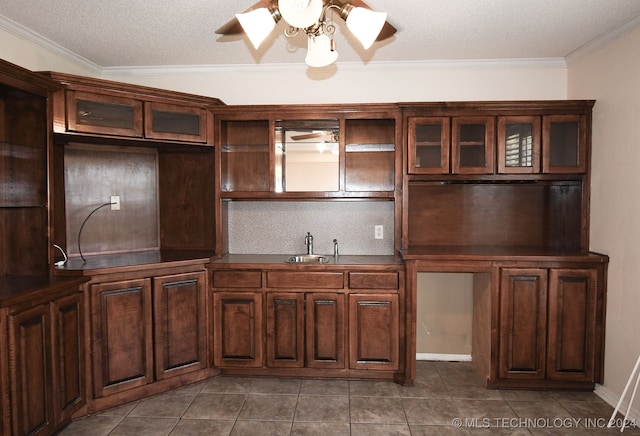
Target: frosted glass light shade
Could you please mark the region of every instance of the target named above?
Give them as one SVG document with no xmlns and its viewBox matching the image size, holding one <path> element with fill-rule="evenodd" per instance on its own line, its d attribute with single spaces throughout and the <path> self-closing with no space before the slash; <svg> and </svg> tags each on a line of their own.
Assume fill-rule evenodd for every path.
<svg viewBox="0 0 640 436">
<path fill-rule="evenodd" d="M 317 23 L 322 13 L 323 5 L 322 0 L 278 0 L 278 8 L 283 19 L 292 26 L 303 29 L 307 28 Z"/>
<path fill-rule="evenodd" d="M 354 7 L 349 13 L 346 19 L 347 27 L 362 44 L 365 49 L 368 49 L 373 44 L 380 33 L 388 15 L 384 12 L 377 12 L 366 8 L 358 7 Z"/>
<path fill-rule="evenodd" d="M 248 12 L 239 14 L 235 14 L 242 27 L 255 49 L 257 49 L 275 27 L 276 23 L 270 11 L 266 8 L 259 8 Z"/>
<path fill-rule="evenodd" d="M 338 52 L 334 50 L 331 50 L 331 40 L 326 34 L 322 34 L 318 36 L 309 35 L 308 40 L 308 51 L 305 60 L 306 64 L 312 67 L 323 67 L 329 65 L 337 60 L 338 56 Z"/>
</svg>

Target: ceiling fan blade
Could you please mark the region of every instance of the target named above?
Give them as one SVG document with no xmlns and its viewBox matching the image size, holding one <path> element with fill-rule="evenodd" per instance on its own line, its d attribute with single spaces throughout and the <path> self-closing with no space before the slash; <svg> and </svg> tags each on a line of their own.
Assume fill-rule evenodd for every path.
<svg viewBox="0 0 640 436">
<path fill-rule="evenodd" d="M 215 31 L 216 34 L 229 35 L 233 35 L 243 33 L 243 29 L 236 17 L 235 17 L 229 21 Z M 242 12 L 245 13 L 257 9 L 261 8 L 265 8 L 269 9 L 274 4 L 278 1 L 276 0 L 261 0 L 256 3 Z"/>
<path fill-rule="evenodd" d="M 313 133 L 296 135 L 291 136 L 291 139 L 296 141 L 300 140 L 316 138 L 326 136 L 332 134 L 332 132 L 317 132 Z"/>
</svg>

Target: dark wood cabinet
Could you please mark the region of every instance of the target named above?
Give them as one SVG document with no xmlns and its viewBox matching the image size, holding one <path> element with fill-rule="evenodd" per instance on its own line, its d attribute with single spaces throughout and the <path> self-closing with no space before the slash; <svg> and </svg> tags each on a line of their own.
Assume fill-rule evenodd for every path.
<svg viewBox="0 0 640 436">
<path fill-rule="evenodd" d="M 502 268 L 501 272 L 500 309 L 499 377 L 506 379 L 571 381 L 578 382 L 595 382 L 597 307 L 597 269 L 546 269 Z"/>
<path fill-rule="evenodd" d="M 151 383 L 154 377 L 153 364 L 152 288 L 150 279 L 145 278 L 107 283 L 92 284 L 90 288 L 91 298 L 93 374 L 94 390 L 95 397 L 102 397 Z"/>
<path fill-rule="evenodd" d="M 542 379 L 546 378 L 547 344 L 547 297 L 548 273 L 546 269 L 506 269 L 501 269 L 500 300 L 500 321 L 499 376 L 503 378 Z"/>
<path fill-rule="evenodd" d="M 497 136 L 498 174 L 533 174 L 540 173 L 541 169 L 540 165 L 541 149 L 541 116 L 499 116 L 497 123 Z"/>
<path fill-rule="evenodd" d="M 266 367 L 303 367 L 305 363 L 305 293 L 294 293 L 275 292 L 266 294 Z"/>
<path fill-rule="evenodd" d="M 450 137 L 451 133 L 450 128 L 451 123 L 449 117 L 423 117 L 413 116 L 408 118 L 408 154 L 407 156 L 408 166 L 407 170 L 409 174 L 448 174 L 450 171 Z"/>
<path fill-rule="evenodd" d="M 183 141 L 207 143 L 207 111 L 205 107 L 189 106 L 155 102 L 145 102 L 144 108 L 145 114 L 145 137 L 152 139 Z"/>
<path fill-rule="evenodd" d="M 248 106 L 230 107 L 214 113 L 214 126 L 219 165 L 221 198 L 234 199 L 266 198 L 291 199 L 345 198 L 393 198 L 399 186 L 402 160 L 397 150 L 401 139 L 401 121 L 397 107 L 390 105 L 362 105 L 352 108 L 341 106 L 305 106 Z"/>
<path fill-rule="evenodd" d="M 306 366 L 310 368 L 343 369 L 345 365 L 346 320 L 345 316 L 346 296 L 341 293 L 318 293 L 306 293 L 306 328 L 305 332 L 306 342 Z"/>
<path fill-rule="evenodd" d="M 585 173 L 587 169 L 587 145 L 588 139 L 587 116 L 581 114 L 545 115 L 542 121 L 542 147 L 543 151 L 542 168 L 544 173 L 578 174 Z"/>
<path fill-rule="evenodd" d="M 263 294 L 259 292 L 237 290 L 231 291 L 213 292 L 213 351 L 214 367 L 238 367 L 242 368 L 251 367 L 255 368 L 264 366 L 263 307 Z"/>
<path fill-rule="evenodd" d="M 93 92 L 68 90 L 66 94 L 66 128 L 71 131 L 85 133 L 90 133 L 134 137 L 143 137 L 143 102 L 134 98 Z"/>
<path fill-rule="evenodd" d="M 202 272 L 196 272 L 154 277 L 153 282 L 153 309 L 155 369 L 155 379 L 159 380 L 206 368 L 208 364 L 206 351 L 207 337 L 206 314 L 206 274 Z"/>
<path fill-rule="evenodd" d="M 75 294 L 58 299 L 50 303 L 52 312 L 53 331 L 52 340 L 52 350 L 55 361 L 53 365 L 53 376 L 54 408 L 58 422 L 69 422 L 73 414 L 86 404 L 85 343 L 84 314 L 84 293 L 75 293 Z"/>
<path fill-rule="evenodd" d="M 394 294 L 382 295 L 374 295 L 350 294 L 349 299 L 349 366 L 353 369 L 380 369 L 397 370 L 399 359 L 399 317 L 398 296 Z"/>
<path fill-rule="evenodd" d="M 53 365 L 51 327 L 51 313 L 48 304 L 44 304 L 9 316 L 10 363 L 10 377 L 13 381 L 11 400 L 11 412 L 14 435 L 41 434 L 52 434 L 55 424 L 52 369 Z"/>
<path fill-rule="evenodd" d="M 451 150 L 451 172 L 454 174 L 494 174 L 495 153 L 495 119 L 491 116 L 465 116 L 465 117 L 452 117 Z"/>
<path fill-rule="evenodd" d="M 84 362 L 84 329 L 83 296 L 77 285 L 67 286 L 49 287 L 51 299 L 41 294 L 34 297 L 34 305 L 18 303 L 0 311 L 3 320 L 0 324 L 6 326 L 6 344 L 8 367 L 8 387 L 2 375 L 3 401 L 7 400 L 8 415 L 2 410 L 7 421 L 1 429 L 8 435 L 52 435 L 71 420 L 71 415 L 86 404 Z"/>
<path fill-rule="evenodd" d="M 596 381 L 596 370 L 598 357 L 597 348 L 597 326 L 601 325 L 598 319 L 598 271 L 593 269 L 551 269 L 549 273 L 548 318 L 548 345 L 547 356 L 548 360 L 547 375 L 549 379 L 567 381 Z"/>
<path fill-rule="evenodd" d="M 289 292 L 267 292 L 266 321 L 266 367 L 281 367 L 343 369 L 345 365 L 345 295 L 341 293 L 313 292 L 303 293 Z"/>
</svg>

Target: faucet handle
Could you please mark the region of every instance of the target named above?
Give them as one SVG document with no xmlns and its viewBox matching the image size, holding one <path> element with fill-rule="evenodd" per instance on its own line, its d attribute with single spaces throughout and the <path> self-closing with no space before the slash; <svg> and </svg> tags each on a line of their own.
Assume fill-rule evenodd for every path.
<svg viewBox="0 0 640 436">
<path fill-rule="evenodd" d="M 337 239 L 333 239 L 334 247 L 334 257 L 338 257 L 339 256 L 339 252 L 338 243 Z"/>
</svg>

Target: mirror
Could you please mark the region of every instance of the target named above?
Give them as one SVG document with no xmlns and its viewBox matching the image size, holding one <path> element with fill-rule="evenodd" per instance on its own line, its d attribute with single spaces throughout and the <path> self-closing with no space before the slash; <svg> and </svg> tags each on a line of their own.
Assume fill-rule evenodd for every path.
<svg viewBox="0 0 640 436">
<path fill-rule="evenodd" d="M 276 192 L 339 191 L 339 119 L 327 119 L 325 120 L 278 120 L 275 125 L 276 165 L 275 171 L 276 185 Z"/>
</svg>

